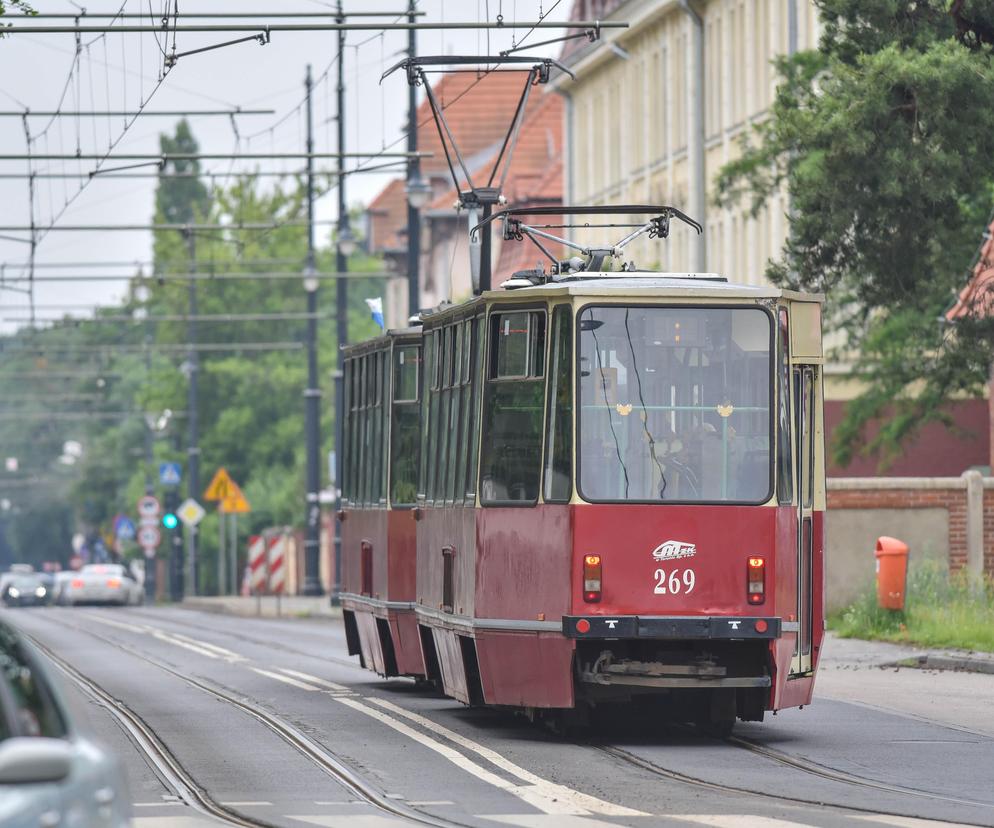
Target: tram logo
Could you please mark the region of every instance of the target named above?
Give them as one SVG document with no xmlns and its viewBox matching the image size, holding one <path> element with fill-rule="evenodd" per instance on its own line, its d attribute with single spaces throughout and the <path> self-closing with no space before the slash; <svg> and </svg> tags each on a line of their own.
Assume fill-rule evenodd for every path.
<svg viewBox="0 0 994 828">
<path fill-rule="evenodd" d="M 692 557 L 696 555 L 696 545 L 692 543 L 688 543 L 675 540 L 667 540 L 655 548 L 652 553 L 653 558 L 657 561 L 663 561 L 680 559 Z"/>
</svg>

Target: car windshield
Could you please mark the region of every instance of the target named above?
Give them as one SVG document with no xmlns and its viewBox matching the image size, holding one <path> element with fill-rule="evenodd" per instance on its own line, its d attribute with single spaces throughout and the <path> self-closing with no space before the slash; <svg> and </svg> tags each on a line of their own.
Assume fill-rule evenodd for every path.
<svg viewBox="0 0 994 828">
<path fill-rule="evenodd" d="M 579 317 L 579 489 L 584 498 L 592 501 L 629 502 L 764 502 L 769 496 L 771 475 L 770 442 L 771 367 L 770 358 L 771 322 L 768 314 L 760 308 L 729 308 L 613 306 L 584 308 Z"/>
</svg>

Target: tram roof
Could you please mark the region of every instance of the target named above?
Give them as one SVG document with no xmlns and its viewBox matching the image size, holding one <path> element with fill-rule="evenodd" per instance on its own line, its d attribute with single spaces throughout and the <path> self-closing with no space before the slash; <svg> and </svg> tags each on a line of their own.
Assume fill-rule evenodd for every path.
<svg viewBox="0 0 994 828">
<path fill-rule="evenodd" d="M 600 273 L 585 273 L 562 281 L 494 290 L 483 295 L 489 300 L 499 300 L 515 296 L 600 296 L 614 298 L 629 296 L 641 298 L 653 297 L 735 299 L 785 298 L 797 301 L 824 302 L 824 295 L 800 292 L 767 285 L 751 285 L 728 281 L 717 273 L 626 273 L 604 272 Z"/>
</svg>

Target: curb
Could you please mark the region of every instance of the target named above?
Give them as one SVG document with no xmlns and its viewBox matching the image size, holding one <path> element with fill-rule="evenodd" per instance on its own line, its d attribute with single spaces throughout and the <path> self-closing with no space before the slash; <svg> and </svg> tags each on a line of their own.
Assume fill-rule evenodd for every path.
<svg viewBox="0 0 994 828">
<path fill-rule="evenodd" d="M 892 667 L 903 667 L 920 669 L 978 673 L 983 674 L 994 675 L 994 659 L 988 656 L 956 655 L 936 653 L 929 653 L 915 657 L 899 660 L 883 666 Z"/>
<path fill-rule="evenodd" d="M 299 619 L 326 621 L 336 621 L 342 618 L 341 608 L 323 607 L 317 613 L 310 607 L 295 606 L 292 600 L 282 600 L 279 614 L 277 614 L 275 601 L 263 601 L 259 606 L 254 599 L 248 599 L 242 602 L 202 599 L 185 599 L 180 605 L 188 609 L 210 613 L 228 615 L 236 617 L 290 620 Z"/>
</svg>

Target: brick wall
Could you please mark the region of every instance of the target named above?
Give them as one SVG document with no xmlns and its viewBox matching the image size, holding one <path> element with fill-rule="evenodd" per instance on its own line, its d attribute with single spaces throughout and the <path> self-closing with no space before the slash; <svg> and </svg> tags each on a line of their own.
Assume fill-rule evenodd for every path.
<svg viewBox="0 0 994 828">
<path fill-rule="evenodd" d="M 840 509 L 944 509 L 948 516 L 948 560 L 951 571 L 965 567 L 968 561 L 968 478 L 966 473 L 963 477 L 929 478 L 828 478 L 827 506 L 829 511 Z M 982 566 L 985 573 L 994 577 L 994 478 L 983 478 Z"/>
</svg>

